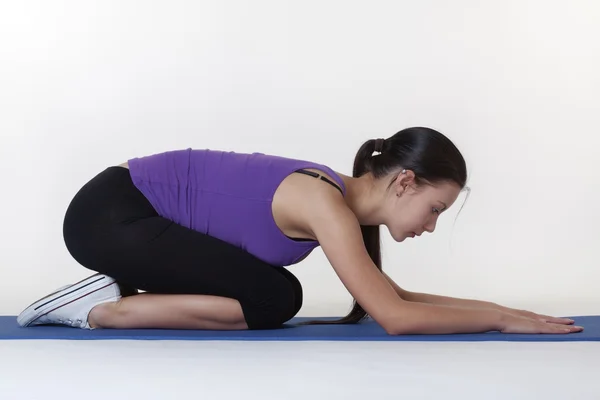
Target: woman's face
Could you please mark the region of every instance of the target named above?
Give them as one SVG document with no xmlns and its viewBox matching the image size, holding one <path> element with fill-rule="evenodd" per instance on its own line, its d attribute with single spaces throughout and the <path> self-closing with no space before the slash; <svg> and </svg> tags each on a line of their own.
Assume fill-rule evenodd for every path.
<svg viewBox="0 0 600 400">
<path fill-rule="evenodd" d="M 450 182 L 438 183 L 434 186 L 426 184 L 417 185 L 415 181 L 415 174 L 410 170 L 400 174 L 390 188 L 391 195 L 385 200 L 390 202 L 387 208 L 389 210 L 386 225 L 394 241 L 401 242 L 410 237 L 420 236 L 424 232 L 432 233 L 435 229 L 440 214 L 452 206 L 460 193 L 461 189 L 457 184 Z"/>
</svg>

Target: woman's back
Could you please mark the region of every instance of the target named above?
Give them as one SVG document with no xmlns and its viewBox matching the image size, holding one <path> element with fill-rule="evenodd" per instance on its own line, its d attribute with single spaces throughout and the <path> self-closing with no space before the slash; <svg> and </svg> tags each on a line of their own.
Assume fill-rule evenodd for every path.
<svg viewBox="0 0 600 400">
<path fill-rule="evenodd" d="M 210 150 L 189 149 L 175 150 L 129 160 L 128 164 L 133 182 L 149 201 L 160 215 L 188 228 L 207 234 L 237 246 L 270 264 L 282 266 L 296 263 L 319 244 L 315 241 L 302 241 L 294 240 L 285 235 L 275 222 L 272 206 L 274 195 L 283 180 L 293 172 L 302 169 L 318 169 L 330 177 L 345 191 L 344 181 L 332 170 L 326 166 L 312 162 L 256 153 L 251 154 Z"/>
</svg>

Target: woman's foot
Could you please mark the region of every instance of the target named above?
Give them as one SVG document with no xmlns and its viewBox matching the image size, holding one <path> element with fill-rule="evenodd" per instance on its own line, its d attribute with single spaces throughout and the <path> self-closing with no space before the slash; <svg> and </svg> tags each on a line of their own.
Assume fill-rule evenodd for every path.
<svg viewBox="0 0 600 400">
<path fill-rule="evenodd" d="M 18 324 L 23 327 L 48 324 L 59 324 L 82 329 L 95 329 L 88 323 L 88 316 L 91 310 L 97 305 L 109 302 L 115 302 L 121 299 L 121 291 L 117 282 L 111 277 L 101 274 L 95 274 L 77 283 L 63 287 L 28 306 L 17 318 Z"/>
</svg>

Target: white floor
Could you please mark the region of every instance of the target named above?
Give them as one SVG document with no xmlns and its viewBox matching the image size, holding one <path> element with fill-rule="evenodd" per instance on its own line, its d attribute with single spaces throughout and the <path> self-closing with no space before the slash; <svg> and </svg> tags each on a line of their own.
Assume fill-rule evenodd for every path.
<svg viewBox="0 0 600 400">
<path fill-rule="evenodd" d="M 172 341 L 0 341 L 0 400 L 80 399 L 101 400 L 137 399 L 261 399 L 293 400 L 336 399 L 477 399 L 482 400 L 505 399 L 600 399 L 600 342 L 531 343 L 482 342 L 297 342 Z"/>
</svg>

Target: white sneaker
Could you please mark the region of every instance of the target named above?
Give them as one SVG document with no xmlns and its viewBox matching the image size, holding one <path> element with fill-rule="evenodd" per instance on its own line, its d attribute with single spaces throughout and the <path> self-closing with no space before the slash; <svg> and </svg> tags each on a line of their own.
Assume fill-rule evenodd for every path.
<svg viewBox="0 0 600 400">
<path fill-rule="evenodd" d="M 118 301 L 121 297 L 119 286 L 113 278 L 102 274 L 95 274 L 77 283 L 65 286 L 37 301 L 26 308 L 17 318 L 18 325 L 24 327 L 47 324 L 61 324 L 76 328 L 92 329 L 88 322 L 88 316 L 92 308 L 102 303 Z"/>
</svg>

